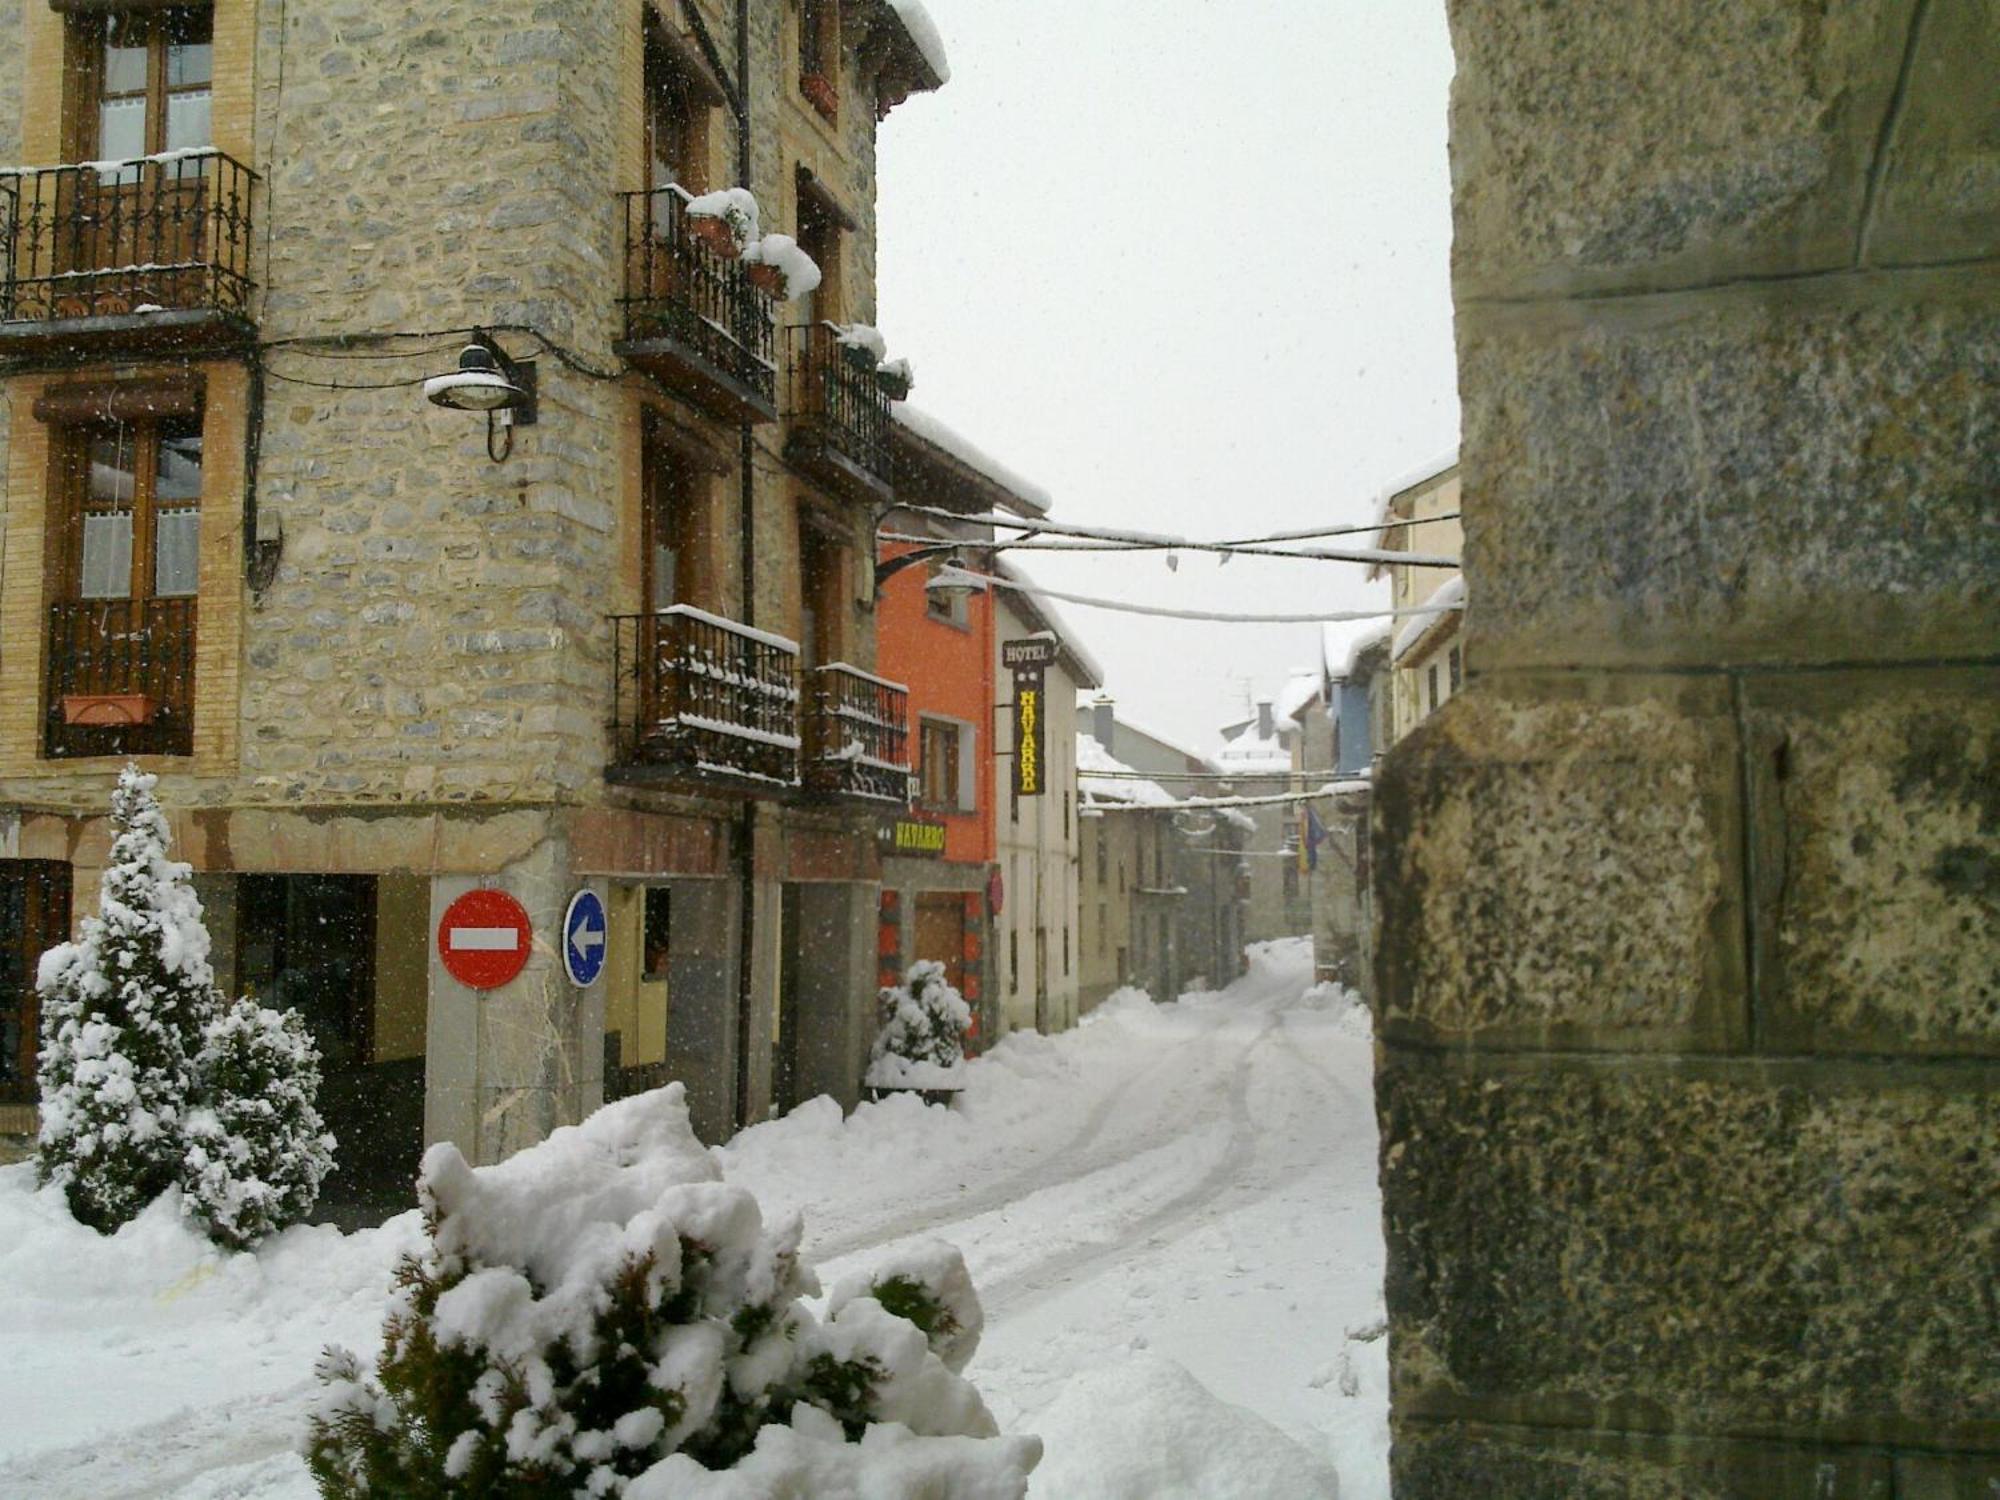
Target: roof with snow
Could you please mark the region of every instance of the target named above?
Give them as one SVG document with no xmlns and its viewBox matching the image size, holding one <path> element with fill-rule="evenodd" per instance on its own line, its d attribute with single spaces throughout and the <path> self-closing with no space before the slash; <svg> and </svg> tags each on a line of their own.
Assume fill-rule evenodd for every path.
<svg viewBox="0 0 2000 1500">
<path fill-rule="evenodd" d="M 1388 548 L 1389 519 L 1396 499 L 1417 490 L 1433 487 L 1459 466 L 1459 450 L 1455 447 L 1423 464 L 1396 477 L 1378 492 L 1373 509 L 1373 531 L 1367 535 L 1366 545 L 1373 548 Z M 1371 566 L 1368 576 L 1371 580 L 1380 576 L 1386 564 L 1377 563 Z"/>
<path fill-rule="evenodd" d="M 1322 692 L 1322 678 L 1319 670 L 1308 668 L 1294 669 L 1274 698 L 1274 713 L 1279 720 L 1297 720 L 1301 712 Z"/>
<path fill-rule="evenodd" d="M 1466 598 L 1466 582 L 1463 574 L 1454 574 L 1436 589 L 1424 604 L 1437 608 L 1438 613 L 1412 616 L 1403 621 L 1395 633 L 1390 655 L 1391 661 L 1400 661 L 1425 640 L 1456 627 Z"/>
<path fill-rule="evenodd" d="M 1372 650 L 1385 644 L 1390 636 L 1390 624 L 1385 622 L 1367 624 L 1365 629 L 1354 635 L 1339 654 L 1335 653 L 1336 639 L 1332 632 L 1338 627 L 1328 626 L 1325 640 L 1328 670 L 1335 680 L 1348 681 L 1356 678 L 1363 657 Z"/>
<path fill-rule="evenodd" d="M 1012 590 L 994 589 L 997 600 L 1028 624 L 1031 631 L 1048 631 L 1060 642 L 1063 663 L 1079 687 L 1097 688 L 1105 681 L 1102 667 L 1081 642 L 1081 638 L 1047 599 Z M 996 555 L 993 566 L 994 574 L 1032 586 L 1034 581 L 1004 556 Z"/>
<path fill-rule="evenodd" d="M 1176 799 L 1155 781 L 1138 777 L 1131 767 L 1113 757 L 1092 733 L 1080 732 L 1077 736 L 1076 762 L 1084 805 L 1111 803 L 1123 805 L 1172 806 Z"/>
<path fill-rule="evenodd" d="M 881 37 L 884 49 L 876 84 L 880 108 L 885 112 L 907 99 L 911 93 L 937 91 L 950 77 L 950 68 L 942 37 L 922 0 L 882 0 L 878 13 L 879 21 L 869 39 Z"/>
<path fill-rule="evenodd" d="M 1052 503 L 1049 492 L 999 462 L 936 417 L 904 401 L 892 403 L 892 438 L 903 456 L 922 466 L 943 493 L 939 498 L 952 508 L 972 511 L 1002 509 L 1033 518 L 1045 517 Z"/>
</svg>

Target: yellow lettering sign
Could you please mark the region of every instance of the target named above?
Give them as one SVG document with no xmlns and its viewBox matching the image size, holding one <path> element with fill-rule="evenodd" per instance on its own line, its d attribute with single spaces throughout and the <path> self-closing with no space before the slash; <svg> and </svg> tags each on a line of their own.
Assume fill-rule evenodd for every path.
<svg viewBox="0 0 2000 1500">
<path fill-rule="evenodd" d="M 1040 765 L 1039 689 L 1023 687 L 1017 693 L 1017 744 L 1018 790 L 1023 795 L 1035 795 L 1040 793 Z"/>
</svg>

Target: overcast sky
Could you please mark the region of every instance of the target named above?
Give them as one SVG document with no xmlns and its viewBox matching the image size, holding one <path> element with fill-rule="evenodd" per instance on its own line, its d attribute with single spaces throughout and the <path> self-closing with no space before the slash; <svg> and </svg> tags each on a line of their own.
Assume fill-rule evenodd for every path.
<svg viewBox="0 0 2000 1500">
<path fill-rule="evenodd" d="M 1366 520 L 1379 487 L 1456 444 L 1458 419 L 1448 280 L 1449 198 L 1445 113 L 1452 65 L 1441 0 L 926 0 L 949 50 L 952 81 L 899 107 L 881 129 L 879 319 L 892 350 L 915 364 L 915 403 L 1054 495 L 1057 518 L 1215 538 Z M 1316 628 L 1158 622 L 1058 605 L 1106 670 L 1109 689 L 1135 718 L 1207 750 L 1245 701 L 1245 678 L 1268 688 L 1317 657 Z M 1190 608 L 1277 612 L 1363 607 L 1381 596 L 1352 565 L 1185 556 L 1171 573 L 1159 556 L 1030 558 L 1035 577 L 1052 587 Z"/>
</svg>

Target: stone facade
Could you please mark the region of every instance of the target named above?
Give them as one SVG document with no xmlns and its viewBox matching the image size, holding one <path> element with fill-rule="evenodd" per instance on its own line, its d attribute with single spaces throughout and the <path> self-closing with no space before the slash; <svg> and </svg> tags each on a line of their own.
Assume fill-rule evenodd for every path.
<svg viewBox="0 0 2000 1500">
<path fill-rule="evenodd" d="M 737 624 L 797 640 L 806 514 L 830 543 L 837 575 L 822 629 L 841 661 L 873 665 L 870 505 L 802 471 L 789 457 L 789 421 L 727 421 L 621 358 L 628 225 L 622 194 L 645 189 L 644 36 L 650 19 L 690 57 L 705 49 L 744 110 L 705 104 L 705 183 L 736 184 L 741 139 L 766 229 L 794 230 L 809 181 L 841 214 L 839 269 L 817 306 L 872 322 L 876 105 L 936 82 L 886 5 L 843 5 L 836 122 L 800 93 L 796 5 L 756 0 L 738 37 L 736 6 L 595 0 L 560 6 L 215 0 L 215 145 L 257 171 L 248 336 L 213 354 L 137 365 L 110 339 L 92 364 L 14 357 L 0 405 L 6 491 L 0 545 L 0 805 L 12 818 L 7 857 L 68 860 L 82 904 L 95 891 L 107 794 L 121 758 L 43 759 L 42 616 L 54 585 L 42 562 L 57 516 L 36 396 L 49 384 L 188 368 L 205 379 L 194 754 L 150 757 L 188 858 L 205 874 L 421 875 L 436 919 L 459 889 L 498 884 L 529 906 L 537 938 L 523 977 L 494 992 L 467 991 L 417 954 L 397 972 L 427 974 L 427 1140 L 448 1138 L 488 1162 L 597 1107 L 607 1086 L 603 987 L 579 992 L 562 977 L 555 930 L 569 892 L 588 883 L 619 902 L 652 885 L 673 892 L 675 953 L 664 974 L 665 1066 L 689 1082 L 700 1128 L 712 1138 L 764 1113 L 770 1098 L 783 891 L 810 886 L 811 941 L 840 960 L 800 1021 L 816 1084 L 853 1101 L 874 974 L 875 814 L 847 803 L 615 774 L 613 617 L 642 610 L 642 428 L 668 429 L 705 511 L 709 606 Z M 64 19 L 42 0 L 22 0 L 0 24 L 0 156 L 40 165 L 78 159 L 63 91 Z M 512 432 L 512 456 L 493 463 L 480 417 L 427 405 L 416 386 L 450 366 L 474 326 L 537 368 L 540 420 Z M 249 587 L 245 527 L 282 548 L 267 588 Z M 803 314 L 777 306 L 780 411 L 795 406 L 787 327 Z"/>
<path fill-rule="evenodd" d="M 2000 820 L 1995 744 L 2000 386 L 2000 185 L 1993 150 L 2000 14 L 1988 0 L 1927 0 L 1834 9 L 1762 0 L 1716 9 L 1648 0 L 1618 7 L 1454 4 L 1453 135 L 1469 688 L 1390 751 L 1376 788 L 1380 1111 L 1397 1496 L 1973 1496 L 2000 1482 L 2000 1377 L 1990 1271 L 1998 1259 Z"/>
</svg>

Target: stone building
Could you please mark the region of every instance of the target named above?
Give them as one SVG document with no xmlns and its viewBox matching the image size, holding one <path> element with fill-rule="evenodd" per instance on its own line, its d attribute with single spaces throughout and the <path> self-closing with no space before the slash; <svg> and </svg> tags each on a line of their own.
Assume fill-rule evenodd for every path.
<svg viewBox="0 0 2000 1500">
<path fill-rule="evenodd" d="M 1293 673 L 1277 694 L 1257 700 L 1252 716 L 1221 727 L 1224 743 L 1214 759 L 1226 778 L 1208 790 L 1241 797 L 1279 797 L 1303 789 L 1303 770 L 1298 758 L 1303 729 L 1296 715 L 1318 691 L 1318 672 Z M 1275 802 L 1247 807 L 1239 812 L 1255 827 L 1244 849 L 1248 891 L 1243 911 L 1244 942 L 1260 942 L 1308 933 L 1313 925 L 1309 891 L 1298 856 L 1302 809 L 1299 803 Z"/>
<path fill-rule="evenodd" d="M 111 780 L 127 756 L 154 771 L 209 910 L 223 981 L 304 1009 L 329 1056 L 328 1101 L 352 1174 L 379 1162 L 398 1194 L 421 1141 L 451 1138 L 479 1163 L 501 1157 L 622 1092 L 678 1076 L 709 1139 L 802 1092 L 854 1099 L 872 1025 L 878 879 L 875 816 L 905 798 L 901 692 L 873 679 L 872 519 L 893 496 L 888 424 L 894 377 L 830 326 L 874 323 L 875 132 L 894 104 L 943 80 L 942 50 L 915 0 L 576 0 L 559 8 L 219 0 L 197 5 L 21 0 L 0 23 L 0 161 L 0 240 L 9 256 L 0 323 L 4 544 L 0 546 L 0 915 L 12 1124 L 30 1123 L 24 956 L 63 930 L 96 884 Z M 525 905 L 534 935 L 519 978 L 476 992 L 445 972 L 436 941 L 446 904 L 473 887 L 501 888 Z M 823 280 L 794 300 L 703 239 L 691 196 L 737 185 L 816 262 Z M 559 963 L 564 903 L 589 886 L 610 909 L 606 977 L 580 990 Z M 425 403 L 422 381 L 451 370 L 470 341 L 516 390 L 487 417 Z"/>
<path fill-rule="evenodd" d="M 1393 1475 L 1399 1497 L 1971 1497 L 2000 1488 L 2000 1003 L 2000 441 L 2000 17 L 1990 0 L 1803 6 L 1784 0 L 1563 6 L 1495 0 L 1453 6 L 1452 144 L 1469 687 L 1387 755 L 1376 784 L 1375 843 L 1381 922 L 1378 1087 L 1392 1377 Z"/>
</svg>

